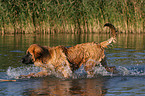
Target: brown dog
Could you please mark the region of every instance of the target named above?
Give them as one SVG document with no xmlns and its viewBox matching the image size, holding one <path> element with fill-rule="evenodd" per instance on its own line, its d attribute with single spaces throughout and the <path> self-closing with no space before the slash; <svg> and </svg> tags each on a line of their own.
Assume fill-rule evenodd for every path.
<svg viewBox="0 0 145 96">
<path fill-rule="evenodd" d="M 63 77 L 67 78 L 71 76 L 72 74 L 71 68 L 70 67 L 70 63 L 68 61 L 64 51 L 65 51 L 66 48 L 62 46 L 52 47 L 43 47 L 36 44 L 32 44 L 34 45 L 31 45 L 28 49 L 24 58 L 22 58 L 22 63 L 29 64 L 33 64 L 33 62 L 35 66 L 38 66 L 43 68 L 41 72 L 39 72 L 36 74 L 32 73 L 28 75 L 22 75 L 22 77 L 38 77 L 47 76 L 48 74 L 48 69 L 54 72 L 56 72 L 63 76 Z"/>
<path fill-rule="evenodd" d="M 106 58 L 104 53 L 105 49 L 109 45 L 116 40 L 116 32 L 115 28 L 112 24 L 108 23 L 107 23 L 103 26 L 108 26 L 111 30 L 113 36 L 111 38 L 106 41 L 99 43 L 92 42 L 90 43 L 77 44 L 76 46 L 71 47 L 67 48 L 63 46 L 51 47 L 43 47 L 36 44 L 31 45 L 28 49 L 24 58 L 22 58 L 22 63 L 27 63 L 25 64 L 34 63 L 35 66 L 38 66 L 43 68 L 43 71 L 35 74 L 34 73 L 27 75 L 22 75 L 22 77 L 27 77 L 31 76 L 35 77 L 46 76 L 48 75 L 48 69 L 54 72 L 60 73 L 63 77 L 67 78 L 72 76 L 72 71 L 74 71 L 78 69 L 83 63 L 86 72 L 89 74 L 87 75 L 92 77 L 94 74 L 94 70 L 92 69 L 96 66 L 101 64 L 101 65 L 105 67 L 107 71 L 115 73 L 117 72 L 115 68 L 116 67 L 108 67 L 106 62 Z"/>
</svg>

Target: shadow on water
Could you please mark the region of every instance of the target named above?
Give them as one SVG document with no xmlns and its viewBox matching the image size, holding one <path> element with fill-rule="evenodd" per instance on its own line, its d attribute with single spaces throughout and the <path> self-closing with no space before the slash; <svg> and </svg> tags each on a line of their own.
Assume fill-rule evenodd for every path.
<svg viewBox="0 0 145 96">
<path fill-rule="evenodd" d="M 110 66 L 115 65 L 120 71 L 120 75 L 115 76 L 101 69 L 95 69 L 98 70 L 102 70 L 104 73 L 93 78 L 80 78 L 79 75 L 75 78 L 66 80 L 63 80 L 54 76 L 45 77 L 43 78 L 23 79 L 19 79 L 15 82 L 0 82 L 0 95 L 5 96 L 40 96 L 38 95 L 45 96 L 104 96 L 102 95 L 109 96 L 114 96 L 121 95 L 119 96 L 136 95 L 145 95 L 145 85 L 144 81 L 145 77 L 145 46 L 144 48 L 145 42 L 145 34 L 138 35 L 140 34 L 121 34 L 117 36 L 118 41 L 112 48 L 106 49 L 107 61 Z M 24 56 L 27 49 L 31 44 L 36 43 L 41 45 L 50 46 L 59 46 L 57 45 L 71 46 L 75 45 L 79 43 L 90 42 L 94 41 L 99 42 L 109 39 L 109 34 L 79 34 L 81 35 L 73 34 L 56 34 L 42 35 L 31 34 L 27 35 L 10 35 L 0 36 L 0 79 L 11 79 L 22 74 L 28 74 L 32 72 L 37 72 L 42 70 L 33 66 L 26 66 L 21 63 L 21 58 Z"/>
</svg>

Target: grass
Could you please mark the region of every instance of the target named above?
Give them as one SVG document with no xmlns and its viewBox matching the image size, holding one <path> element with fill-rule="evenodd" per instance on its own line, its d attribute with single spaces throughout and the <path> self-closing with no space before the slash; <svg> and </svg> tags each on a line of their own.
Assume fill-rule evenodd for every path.
<svg viewBox="0 0 145 96">
<path fill-rule="evenodd" d="M 124 33 L 143 33 L 144 31 L 144 21 L 145 21 L 144 17 L 145 9 L 144 4 L 144 0 L 40 0 L 1 0 L 0 3 L 0 32 L 1 34 L 12 33 L 93 33 L 106 32 L 106 31 L 103 27 L 103 25 L 107 22 L 109 22 L 113 24 L 117 27 L 118 31 Z"/>
</svg>

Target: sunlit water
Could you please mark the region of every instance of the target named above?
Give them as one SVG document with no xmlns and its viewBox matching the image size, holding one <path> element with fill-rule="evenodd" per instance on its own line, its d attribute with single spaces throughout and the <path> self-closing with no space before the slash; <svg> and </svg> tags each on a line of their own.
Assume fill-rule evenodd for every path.
<svg viewBox="0 0 145 96">
<path fill-rule="evenodd" d="M 33 72 L 34 73 L 40 72 L 42 68 L 36 67 L 33 65 L 25 65 L 21 63 L 21 58 L 24 56 L 27 49 L 31 44 L 36 43 L 41 45 L 50 46 L 56 46 L 60 45 L 71 46 L 81 43 L 94 41 L 99 42 L 109 39 L 109 35 L 103 34 L 87 34 L 83 35 L 63 34 L 59 34 L 55 35 L 16 35 L 0 36 L 0 79 L 6 79 L 10 80 L 15 78 L 17 82 L 0 82 L 0 96 L 40 96 L 38 95 L 45 96 L 101 96 L 103 95 L 108 96 L 145 96 L 145 81 L 144 83 L 145 77 L 145 44 L 144 40 L 145 36 L 143 35 L 132 35 L 134 34 L 126 35 L 118 35 L 118 41 L 112 48 L 106 49 L 107 61 L 110 66 L 116 66 L 120 73 L 116 74 L 113 74 L 106 71 L 104 67 L 98 66 L 94 68 L 96 75 L 92 78 L 88 78 L 86 73 L 82 65 L 79 70 L 75 71 L 70 79 L 64 79 L 55 73 L 50 72 L 50 76 L 41 78 L 34 78 L 16 79 L 17 76 L 26 75 Z"/>
</svg>

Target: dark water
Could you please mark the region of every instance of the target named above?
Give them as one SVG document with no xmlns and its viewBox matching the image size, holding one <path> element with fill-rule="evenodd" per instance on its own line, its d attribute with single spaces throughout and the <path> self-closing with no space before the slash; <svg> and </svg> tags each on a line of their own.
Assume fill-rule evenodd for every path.
<svg viewBox="0 0 145 96">
<path fill-rule="evenodd" d="M 117 36 L 118 42 L 114 46 L 106 50 L 107 59 L 109 65 L 115 65 L 120 72 L 120 75 L 114 75 L 105 71 L 103 68 L 97 68 L 96 70 L 99 75 L 97 75 L 93 78 L 86 78 L 85 76 L 81 76 L 82 74 L 71 79 L 63 80 L 60 77 L 50 76 L 42 78 L 19 79 L 15 82 L 0 82 L 0 96 L 104 96 L 102 95 L 109 96 L 144 96 L 145 94 L 145 45 L 145 35 L 143 34 L 140 35 L 136 34 L 122 34 Z M 30 45 L 34 43 L 47 46 L 56 46 L 60 45 L 71 46 L 81 43 L 94 41 L 99 42 L 109 39 L 109 34 L 85 34 L 81 35 L 67 34 L 42 35 L 41 35 L 12 35 L 0 36 L 0 79 L 15 79 L 15 77 L 24 74 L 28 74 L 32 72 L 37 72 L 42 69 L 36 67 L 32 65 L 28 66 L 21 63 L 21 59 L 25 54 L 25 52 Z M 79 69 L 76 73 L 81 71 Z"/>
</svg>

